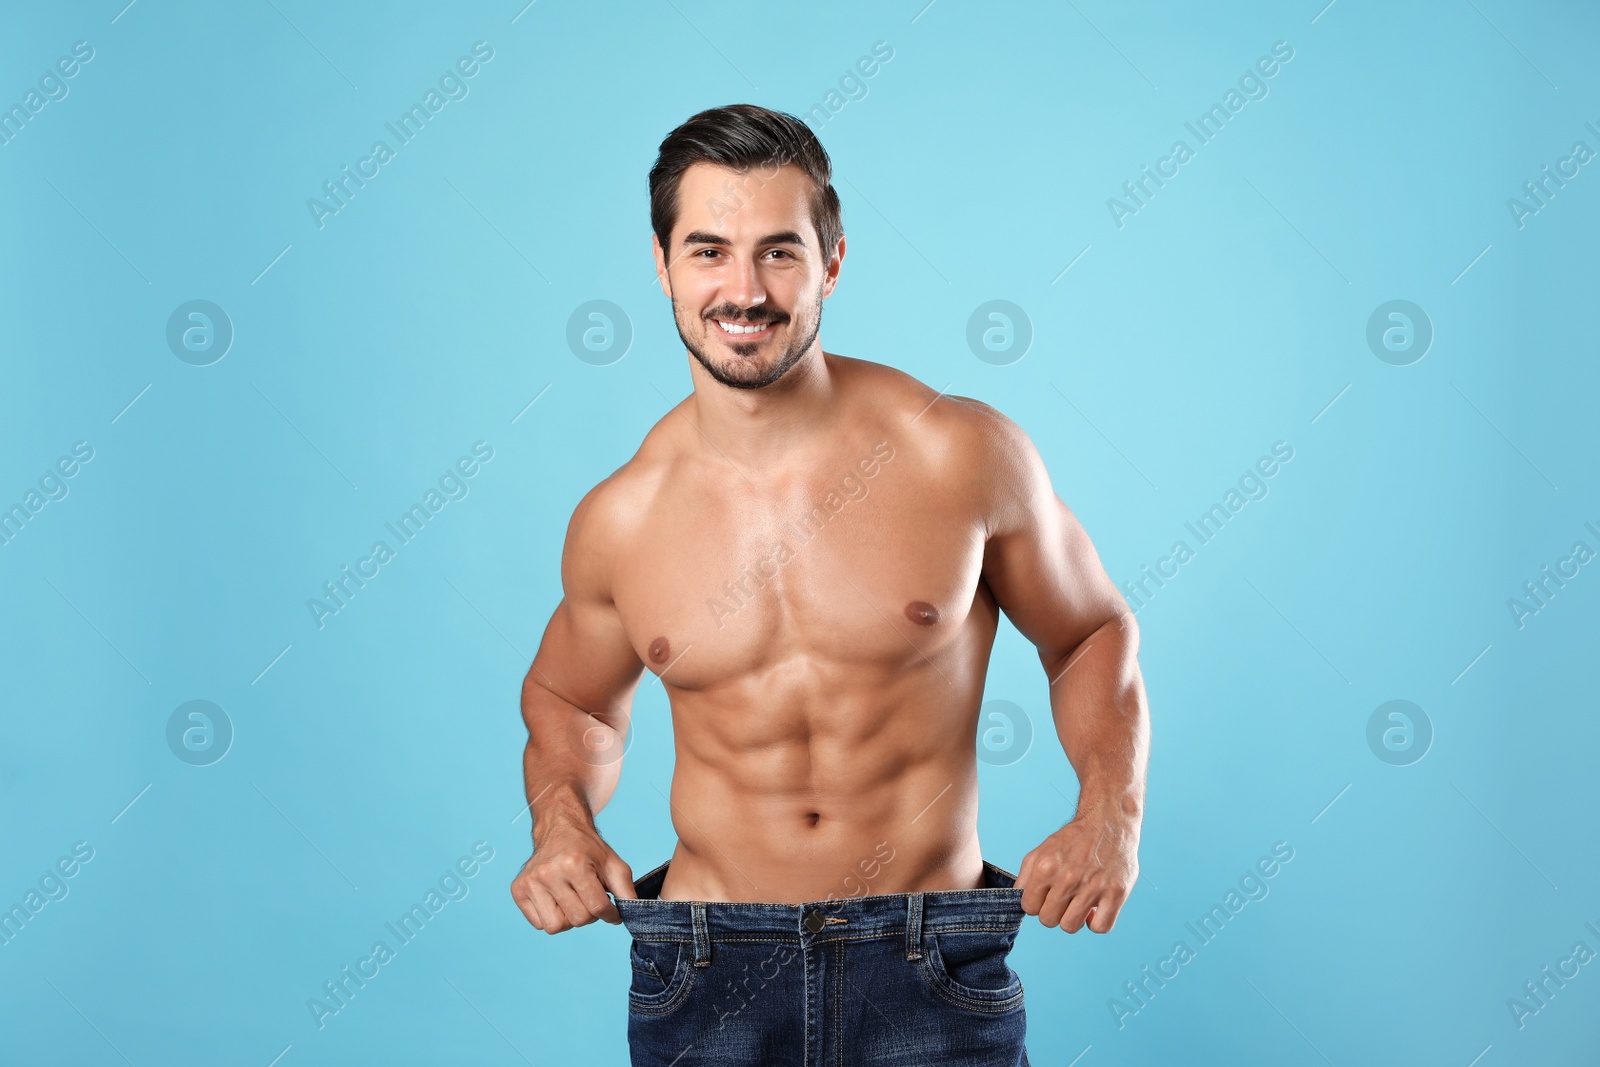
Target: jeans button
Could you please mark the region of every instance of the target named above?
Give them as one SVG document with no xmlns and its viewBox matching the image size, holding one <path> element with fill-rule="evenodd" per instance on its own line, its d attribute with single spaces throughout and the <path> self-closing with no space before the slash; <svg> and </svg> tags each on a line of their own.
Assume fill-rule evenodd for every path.
<svg viewBox="0 0 1600 1067">
<path fill-rule="evenodd" d="M 809 912 L 804 920 L 806 928 L 811 932 L 815 934 L 823 928 L 824 924 L 823 918 L 820 913 L 816 911 Z"/>
</svg>

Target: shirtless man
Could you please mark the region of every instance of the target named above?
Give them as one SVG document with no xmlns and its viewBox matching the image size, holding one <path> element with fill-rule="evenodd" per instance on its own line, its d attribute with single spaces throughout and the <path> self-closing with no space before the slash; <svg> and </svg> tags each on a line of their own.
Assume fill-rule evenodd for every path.
<svg viewBox="0 0 1600 1067">
<path fill-rule="evenodd" d="M 1149 734 L 1135 623 L 1079 523 L 1054 493 L 1038 452 L 1016 424 L 981 401 L 940 394 L 892 367 L 824 352 L 818 335 L 822 304 L 837 284 L 846 246 L 826 153 L 798 119 L 740 104 L 696 115 L 665 140 L 651 178 L 655 266 L 688 353 L 694 391 L 652 427 L 635 456 L 583 497 L 569 523 L 560 569 L 564 591 L 521 689 L 534 850 L 511 889 L 527 920 L 546 934 L 645 913 L 630 866 L 601 838 L 594 821 L 619 782 L 621 746 L 642 668 L 658 675 L 670 700 L 676 756 L 669 803 L 678 844 L 651 887 L 652 918 L 670 907 L 710 909 L 709 941 L 657 951 L 636 940 L 629 1030 L 637 1063 L 648 1059 L 633 1025 L 671 1020 L 683 972 L 715 964 L 740 916 L 786 914 L 738 905 L 794 905 L 782 931 L 794 945 L 795 996 L 814 996 L 805 930 L 868 930 L 869 916 L 839 909 L 825 921 L 803 904 L 846 897 L 851 906 L 893 902 L 894 936 L 904 938 L 905 900 L 984 901 L 1004 892 L 1010 905 L 1054 928 L 1109 932 L 1135 880 Z M 1014 882 L 980 854 L 975 741 L 987 665 L 1001 610 L 1038 649 L 1058 736 L 1081 781 L 1076 815 L 1023 857 Z M 942 935 L 943 963 L 933 978 L 973 1000 L 950 1008 L 979 1025 L 981 995 L 1003 993 L 1015 974 L 960 955 L 959 935 Z M 814 1048 L 796 1004 L 794 1047 Z M 945 1062 L 1027 1062 L 1013 1051 L 996 1058 Z M 1020 986 L 996 1005 L 1020 1008 Z"/>
</svg>

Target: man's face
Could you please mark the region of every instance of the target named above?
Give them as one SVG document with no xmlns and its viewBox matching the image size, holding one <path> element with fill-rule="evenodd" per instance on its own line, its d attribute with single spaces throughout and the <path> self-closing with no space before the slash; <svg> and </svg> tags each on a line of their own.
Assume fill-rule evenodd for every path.
<svg viewBox="0 0 1600 1067">
<path fill-rule="evenodd" d="M 684 345 L 713 379 L 732 388 L 759 389 L 777 381 L 812 348 L 819 330 L 822 300 L 832 293 L 844 251 L 844 241 L 824 254 L 808 209 L 813 184 L 800 168 L 790 165 L 754 169 L 746 173 L 702 162 L 686 169 L 678 189 L 678 215 L 672 231 L 670 255 L 664 256 L 658 240 L 652 239 L 662 288 L 672 301 L 677 328 Z M 723 326 L 758 327 L 757 332 L 731 333 Z"/>
</svg>

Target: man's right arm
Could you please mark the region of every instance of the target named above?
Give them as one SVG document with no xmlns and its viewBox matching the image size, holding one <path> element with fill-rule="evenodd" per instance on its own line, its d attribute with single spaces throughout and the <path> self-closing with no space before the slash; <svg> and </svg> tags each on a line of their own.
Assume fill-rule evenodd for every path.
<svg viewBox="0 0 1600 1067">
<path fill-rule="evenodd" d="M 611 798 L 621 772 L 621 752 L 634 692 L 644 667 L 626 636 L 611 596 L 610 575 L 616 524 L 608 491 L 617 488 L 609 478 L 580 501 L 569 524 L 561 564 L 564 597 L 553 613 L 521 690 L 521 711 L 529 734 L 524 753 L 525 788 L 533 821 L 533 855 L 511 885 L 513 898 L 533 926 L 553 934 L 600 919 L 617 924 L 621 920 L 606 891 L 620 898 L 634 897 L 631 868 L 601 839 L 593 817 Z"/>
</svg>

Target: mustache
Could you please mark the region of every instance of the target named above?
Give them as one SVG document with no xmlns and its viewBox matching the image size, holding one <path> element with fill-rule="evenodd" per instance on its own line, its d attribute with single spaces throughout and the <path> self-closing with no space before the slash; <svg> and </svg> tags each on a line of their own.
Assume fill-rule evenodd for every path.
<svg viewBox="0 0 1600 1067">
<path fill-rule="evenodd" d="M 707 320 L 718 320 L 743 324 L 779 323 L 786 320 L 786 317 L 775 313 L 763 313 L 757 312 L 745 313 L 736 311 L 732 313 L 725 313 L 713 312 L 707 316 Z"/>
</svg>

